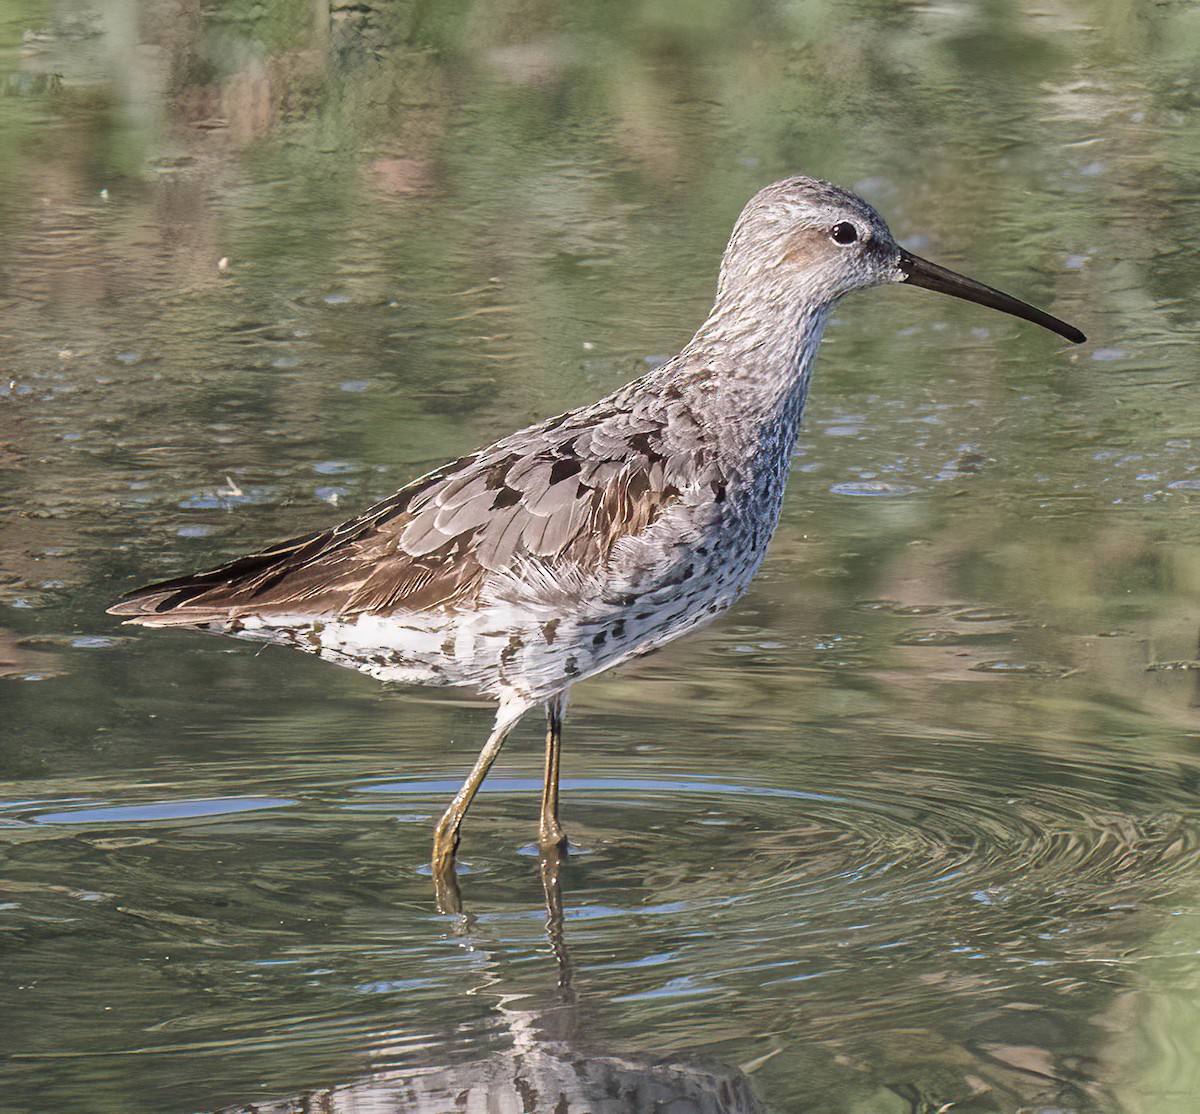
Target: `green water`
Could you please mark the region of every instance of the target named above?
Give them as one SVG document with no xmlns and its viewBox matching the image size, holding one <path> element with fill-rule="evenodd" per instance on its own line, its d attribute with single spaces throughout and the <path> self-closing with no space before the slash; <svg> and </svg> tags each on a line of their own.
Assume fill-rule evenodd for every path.
<svg viewBox="0 0 1200 1114">
<path fill-rule="evenodd" d="M 1200 410 L 1194 340 L 1200 272 L 1200 7 L 1179 3 L 671 2 L 326 4 L 117 0 L 99 5 L 2 0 L 0 18 L 0 1111 L 193 1112 L 276 1102 L 269 1109 L 475 1110 L 487 1098 L 534 1110 L 638 1110 L 636 1094 L 698 1110 L 1184 1114 L 1200 1106 L 1200 696 L 1192 663 L 1200 627 Z M 562 925 L 548 931 L 534 841 L 541 745 L 534 719 L 512 738 L 465 827 L 462 920 L 436 913 L 428 871 L 430 827 L 483 743 L 489 710 L 440 690 L 393 689 L 302 655 L 197 635 L 121 628 L 103 610 L 122 590 L 348 516 L 433 464 L 613 388 L 678 349 L 707 310 L 720 251 L 742 203 L 761 185 L 794 171 L 829 178 L 865 194 L 909 247 L 1056 312 L 1092 338 L 1079 349 L 1011 318 L 906 288 L 869 292 L 842 304 L 823 347 L 781 526 L 756 586 L 737 608 L 695 637 L 575 689 L 564 754 L 564 822 L 578 849 L 561 876 Z"/>
</svg>

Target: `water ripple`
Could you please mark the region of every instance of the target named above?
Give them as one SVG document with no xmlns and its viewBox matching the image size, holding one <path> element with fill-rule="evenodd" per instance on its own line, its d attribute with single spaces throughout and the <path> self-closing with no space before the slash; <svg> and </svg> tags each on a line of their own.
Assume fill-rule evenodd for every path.
<svg viewBox="0 0 1200 1114">
<path fill-rule="evenodd" d="M 201 818 L 214 818 L 254 811 L 279 808 L 296 804 L 293 800 L 258 797 L 238 797 L 156 802 L 133 805 L 114 805 L 34 814 L 30 819 L 37 824 L 95 824 L 160 823 Z"/>
<path fill-rule="evenodd" d="M 809 917 L 868 903 L 887 907 L 890 934 L 901 930 L 905 906 L 914 906 L 912 931 L 920 933 L 928 915 L 921 909 L 934 899 L 1003 909 L 1037 893 L 1044 910 L 1075 895 L 1096 908 L 1146 901 L 1170 893 L 1200 867 L 1200 838 L 1194 802 L 1156 781 L 1162 772 L 1147 771 L 1144 786 L 1131 781 L 1129 766 L 1110 772 L 1140 797 L 1133 809 L 1116 808 L 1102 765 L 1060 762 L 1034 784 L 1003 789 L 975 779 L 951 779 L 932 770 L 880 771 L 841 786 L 812 791 L 773 785 L 646 777 L 564 779 L 562 786 L 568 820 L 574 819 L 584 855 L 574 862 L 607 891 L 604 906 L 645 916 L 659 906 L 653 879 L 670 873 L 672 908 L 736 905 L 742 921 L 770 915 L 790 900 L 802 900 Z M 405 780 L 354 787 L 369 795 L 447 799 L 457 786 L 451 781 Z M 535 778 L 499 778 L 487 783 L 483 795 L 532 802 L 541 785 Z M 498 869 L 496 848 L 483 851 L 467 835 L 465 853 L 476 874 Z M 708 871 L 677 871 L 672 863 L 712 862 Z M 627 831 L 630 817 L 642 817 L 640 829 Z M 627 896 L 614 904 L 610 886 Z M 496 806 L 477 803 L 480 814 Z"/>
</svg>

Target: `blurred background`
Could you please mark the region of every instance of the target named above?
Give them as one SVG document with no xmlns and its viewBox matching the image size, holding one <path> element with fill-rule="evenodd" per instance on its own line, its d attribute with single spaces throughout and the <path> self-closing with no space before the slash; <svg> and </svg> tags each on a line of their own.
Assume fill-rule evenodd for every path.
<svg viewBox="0 0 1200 1114">
<path fill-rule="evenodd" d="M 1200 721 L 1196 690 L 1200 420 L 1194 340 L 1200 279 L 1200 8 L 1119 0 L 598 0 L 594 1 L 0 0 L 0 1048 L 0 1111 L 185 1112 L 267 1103 L 435 1110 L 532 1087 L 534 1109 L 595 1110 L 599 1095 L 672 1094 L 684 1109 L 846 1112 L 1192 1112 L 1200 1101 Z M 1079 349 L 1011 318 L 907 288 L 872 291 L 841 304 L 825 339 L 779 531 L 762 575 L 741 605 L 693 638 L 576 688 L 564 751 L 564 823 L 578 850 L 562 874 L 563 931 L 548 933 L 533 843 L 541 747 L 535 716 L 510 741 L 464 829 L 466 922 L 437 915 L 427 872 L 431 827 L 487 734 L 487 706 L 447 691 L 394 688 L 294 653 L 193 634 L 122 629 L 103 610 L 121 591 L 347 517 L 438 462 L 619 386 L 679 349 L 707 311 L 721 250 L 742 204 L 762 184 L 802 171 L 863 193 L 908 247 L 1047 309 L 1090 335 Z"/>
</svg>

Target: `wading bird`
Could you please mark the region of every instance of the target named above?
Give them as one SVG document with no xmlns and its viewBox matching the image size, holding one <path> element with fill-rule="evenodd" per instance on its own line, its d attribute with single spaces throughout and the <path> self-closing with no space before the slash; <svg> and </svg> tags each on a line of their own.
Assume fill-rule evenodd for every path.
<svg viewBox="0 0 1200 1114">
<path fill-rule="evenodd" d="M 558 813 L 559 752 L 563 715 L 571 685 L 678 637 L 730 607 L 755 575 L 777 523 L 814 359 L 829 314 L 840 298 L 859 288 L 902 283 L 956 296 L 1028 320 L 1079 344 L 1082 332 L 1028 304 L 922 259 L 897 245 L 883 219 L 861 198 L 822 181 L 793 176 L 761 189 L 740 215 L 722 260 L 714 306 L 678 356 L 598 402 L 547 419 L 433 470 L 348 522 L 295 538 L 213 569 L 139 588 L 109 610 L 135 624 L 198 629 L 295 647 L 386 680 L 468 687 L 499 702 L 493 729 L 471 772 L 436 827 L 432 867 L 441 887 L 452 886 L 461 821 L 509 732 L 529 708 L 544 704 L 548 723 L 539 834 L 543 850 L 566 848 Z"/>
</svg>

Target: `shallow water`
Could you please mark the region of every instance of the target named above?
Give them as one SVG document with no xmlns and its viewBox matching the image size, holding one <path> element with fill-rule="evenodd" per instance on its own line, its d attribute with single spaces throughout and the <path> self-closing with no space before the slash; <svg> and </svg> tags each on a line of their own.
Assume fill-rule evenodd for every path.
<svg viewBox="0 0 1200 1114">
<path fill-rule="evenodd" d="M 1200 18 L 1185 5 L 696 4 L 338 6 L 113 3 L 0 5 L 0 408 L 0 1040 L 0 1111 L 205 1111 L 248 1106 L 445 1110 L 485 1100 L 585 1110 L 673 1101 L 695 1110 L 1187 1112 L 1200 1105 L 1200 694 L 1196 679 L 1200 425 L 1195 359 L 1200 143 L 1194 61 Z M 741 204 L 761 184 L 796 170 L 838 180 L 879 205 L 904 243 L 1078 323 L 1092 340 L 1076 349 L 1022 323 L 917 291 L 875 291 L 843 303 L 823 348 L 780 531 L 752 593 L 717 624 L 639 663 L 577 686 L 564 749 L 564 819 L 577 851 L 545 892 L 533 849 L 541 747 L 533 717 L 508 744 L 464 830 L 463 920 L 436 913 L 428 871 L 430 829 L 487 733 L 487 707 L 437 690 L 393 689 L 300 655 L 202 636 L 119 627 L 103 610 L 120 591 L 348 515 L 439 461 L 613 388 L 677 349 L 707 309 L 720 250 Z"/>
</svg>

